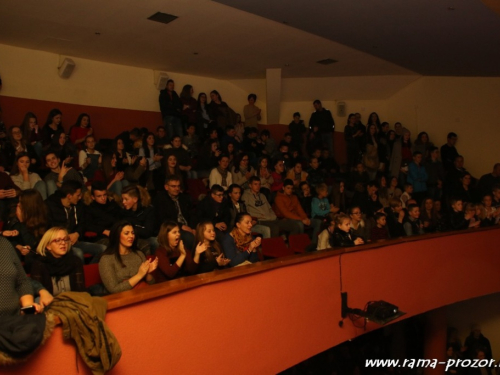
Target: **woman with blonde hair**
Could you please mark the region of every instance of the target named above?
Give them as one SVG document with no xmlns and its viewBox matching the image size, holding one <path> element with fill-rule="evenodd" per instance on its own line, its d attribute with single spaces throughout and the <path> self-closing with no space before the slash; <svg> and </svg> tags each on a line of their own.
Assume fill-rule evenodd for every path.
<svg viewBox="0 0 500 375">
<path fill-rule="evenodd" d="M 216 238 L 216 234 L 213 223 L 207 220 L 201 222 L 197 225 L 195 239 L 195 243 L 202 243 L 206 245 L 206 250 L 200 254 L 198 273 L 210 272 L 217 269 L 225 267 L 230 261 L 230 259 L 225 258 L 221 247 Z"/>
<path fill-rule="evenodd" d="M 160 281 L 164 281 L 189 275 L 196 274 L 200 260 L 200 254 L 207 251 L 207 245 L 203 242 L 199 242 L 195 250 L 194 255 L 192 255 L 190 250 L 185 248 L 181 237 L 179 225 L 175 222 L 171 221 L 167 221 L 162 224 L 158 236 L 158 242 L 159 246 L 156 252 L 158 259 L 158 269 L 155 275 L 156 280 Z"/>
<path fill-rule="evenodd" d="M 82 262 L 71 250 L 71 243 L 66 229 L 61 227 L 53 227 L 45 232 L 37 247 L 37 258 L 33 264 L 31 270 L 31 278 L 41 283 L 48 292 L 55 296 L 63 292 L 72 291 L 80 292 L 85 291 L 85 284 L 83 266 Z"/>
</svg>

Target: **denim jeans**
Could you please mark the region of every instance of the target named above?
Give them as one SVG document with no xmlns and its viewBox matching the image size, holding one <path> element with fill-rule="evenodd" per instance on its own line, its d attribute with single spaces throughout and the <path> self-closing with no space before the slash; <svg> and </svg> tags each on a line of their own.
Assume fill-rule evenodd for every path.
<svg viewBox="0 0 500 375">
<path fill-rule="evenodd" d="M 101 244 L 78 241 L 72 247 L 74 254 L 80 258 L 83 263 L 84 259 L 84 254 L 89 254 L 93 256 L 90 263 L 98 263 L 99 259 L 99 256 L 107 247 Z"/>
<path fill-rule="evenodd" d="M 170 141 L 174 135 L 177 135 L 181 137 L 183 136 L 183 129 L 181 120 L 179 117 L 171 116 L 165 116 L 164 119 L 164 125 L 166 129 L 168 137 L 169 137 Z"/>
</svg>

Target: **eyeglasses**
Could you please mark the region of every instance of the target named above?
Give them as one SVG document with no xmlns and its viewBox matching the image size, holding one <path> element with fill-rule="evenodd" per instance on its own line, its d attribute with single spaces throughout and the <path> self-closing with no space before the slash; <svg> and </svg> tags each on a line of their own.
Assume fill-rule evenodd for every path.
<svg viewBox="0 0 500 375">
<path fill-rule="evenodd" d="M 217 193 L 219 194 L 214 194 L 214 196 L 218 197 L 222 197 L 225 195 L 222 193 Z"/>
<path fill-rule="evenodd" d="M 174 188 L 180 188 L 180 184 L 178 185 L 168 185 L 169 187 Z"/>
<path fill-rule="evenodd" d="M 54 239 L 50 242 L 53 244 L 60 244 L 62 242 L 69 243 L 70 241 L 69 237 L 65 237 L 67 238 L 60 238 Z"/>
</svg>

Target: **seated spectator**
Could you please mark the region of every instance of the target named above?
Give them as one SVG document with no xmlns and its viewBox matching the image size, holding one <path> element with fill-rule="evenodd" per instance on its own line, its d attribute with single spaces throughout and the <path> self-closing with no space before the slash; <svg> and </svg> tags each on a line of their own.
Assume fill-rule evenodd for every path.
<svg viewBox="0 0 500 375">
<path fill-rule="evenodd" d="M 413 145 L 413 152 L 420 152 L 422 155 L 422 159 L 424 160 L 429 158 L 430 156 L 431 151 L 435 148 L 433 143 L 429 141 L 429 135 L 425 132 L 420 132 L 417 137 Z"/>
<path fill-rule="evenodd" d="M 68 166 L 78 165 L 75 163 L 77 155 L 77 148 L 67 138 L 66 134 L 62 131 L 57 131 L 54 135 L 52 139 L 51 144 L 47 152 L 53 152 Z"/>
<path fill-rule="evenodd" d="M 176 156 L 179 167 L 180 170 L 187 175 L 188 178 L 198 178 L 197 172 L 192 169 L 191 158 L 190 153 L 189 155 L 188 147 L 182 144 L 180 136 L 174 136 L 171 141 L 171 145 L 164 146 L 166 151 L 167 149 L 167 154 L 172 154 Z"/>
<path fill-rule="evenodd" d="M 257 252 L 261 242 L 261 238 L 259 237 L 253 238 L 251 234 L 252 228 L 252 218 L 250 215 L 243 213 L 239 213 L 235 219 L 235 226 L 231 232 L 226 234 L 222 243 L 223 250 L 226 257 L 230 260 L 229 265 L 232 267 L 257 262 L 259 258 Z"/>
<path fill-rule="evenodd" d="M 165 126 L 161 125 L 156 128 L 156 137 L 155 135 L 156 140 L 155 143 L 159 149 L 163 149 L 169 142 L 169 138 L 167 134 Z"/>
<path fill-rule="evenodd" d="M 108 239 L 112 225 L 121 219 L 122 209 L 116 201 L 109 196 L 105 184 L 101 182 L 92 182 L 91 196 L 92 202 L 85 208 L 85 231 L 96 233 L 96 237 L 92 239 L 95 242 L 99 241 L 101 243 L 107 245 L 109 241 L 103 241 L 104 239 Z"/>
<path fill-rule="evenodd" d="M 369 232 L 365 222 L 363 219 L 363 212 L 359 206 L 351 206 L 348 210 L 349 219 L 351 230 L 357 237 L 361 238 L 365 242 L 367 242 L 370 233 Z"/>
<path fill-rule="evenodd" d="M 178 162 L 176 156 L 167 152 L 166 157 L 166 172 L 167 176 L 170 175 L 175 175 L 179 180 L 182 192 L 186 192 L 185 174 L 182 173 L 179 167 Z M 162 189 L 158 189 L 156 190 L 160 190 Z"/>
<path fill-rule="evenodd" d="M 424 234 L 423 224 L 420 219 L 420 208 L 415 204 L 409 204 L 407 209 L 408 215 L 405 220 L 403 225 L 405 232 L 407 236 L 418 235 Z"/>
<path fill-rule="evenodd" d="M 237 184 L 241 186 L 243 190 L 248 189 L 248 181 L 250 177 L 255 176 L 255 171 L 252 166 L 249 166 L 249 155 L 245 153 L 241 153 L 236 157 L 234 165 L 231 171 L 232 175 L 232 181 Z"/>
<path fill-rule="evenodd" d="M 307 170 L 308 175 L 307 177 L 307 181 L 313 188 L 317 185 L 323 183 L 324 183 L 324 176 L 320 169 L 319 168 L 319 163 L 318 158 L 314 157 L 310 159 L 309 167 Z"/>
<path fill-rule="evenodd" d="M 182 144 L 186 146 L 190 158 L 195 158 L 199 155 L 198 154 L 200 143 L 198 135 L 196 133 L 196 125 L 194 124 L 188 124 L 187 128 L 186 129 L 187 135 L 185 135 L 182 139 Z"/>
<path fill-rule="evenodd" d="M 388 239 L 390 238 L 389 233 L 387 226 L 387 219 L 385 214 L 383 213 L 377 212 L 374 216 L 375 225 L 372 228 L 370 237 L 371 241 L 383 240 Z"/>
<path fill-rule="evenodd" d="M 459 155 L 454 160 L 453 168 L 447 171 L 445 178 L 443 189 L 443 192 L 446 197 L 452 196 L 455 189 L 462 184 L 461 178 L 467 173 L 468 173 L 464 166 L 464 160 L 463 156 Z"/>
<path fill-rule="evenodd" d="M 397 199 L 399 200 L 402 194 L 402 190 L 398 187 L 398 179 L 395 177 L 391 177 L 389 186 L 387 190 L 387 193 L 389 200 L 393 198 Z"/>
<path fill-rule="evenodd" d="M 303 182 L 307 181 L 308 175 L 308 173 L 302 170 L 302 163 L 300 162 L 295 162 L 292 169 L 289 170 L 286 176 L 286 178 L 291 180 L 293 181 L 293 185 L 295 190 L 298 190 L 299 188 L 300 183 Z"/>
<path fill-rule="evenodd" d="M 102 156 L 99 151 L 96 150 L 95 147 L 96 142 L 94 136 L 91 135 L 86 137 L 85 143 L 85 147 L 79 152 L 79 167 L 82 171 L 84 177 L 89 181 L 93 180 L 94 176 L 102 162 Z"/>
<path fill-rule="evenodd" d="M 447 143 L 441 147 L 441 158 L 445 171 L 449 171 L 453 169 L 455 158 L 459 155 L 455 147 L 458 138 L 456 133 L 450 132 L 447 136 Z"/>
<path fill-rule="evenodd" d="M 91 243 L 82 241 L 84 234 L 85 225 L 84 220 L 84 204 L 80 201 L 82 195 L 81 190 L 81 186 L 78 182 L 69 180 L 64 182 L 58 190 L 45 201 L 48 211 L 48 220 L 51 227 L 55 226 L 64 228 L 68 231 L 68 235 L 71 241 L 72 250 L 83 262 L 84 254 L 89 254 L 93 256 L 91 263 L 97 262 L 99 256 L 105 249 L 105 245 Z"/>
<path fill-rule="evenodd" d="M 254 127 L 246 128 L 245 136 L 243 140 L 241 150 L 249 155 L 251 165 L 252 164 L 256 164 L 257 158 L 261 156 L 262 152 L 261 152 L 263 145 L 258 143 L 258 130 Z"/>
<path fill-rule="evenodd" d="M 422 201 L 420 211 L 420 219 L 423 224 L 423 228 L 425 233 L 432 233 L 436 231 L 440 223 L 440 219 L 441 219 L 440 215 L 436 210 L 434 206 L 434 202 L 432 198 L 427 198 Z"/>
<path fill-rule="evenodd" d="M 232 175 L 228 169 L 229 160 L 227 155 L 221 154 L 218 158 L 218 167 L 214 168 L 210 173 L 209 180 L 209 188 L 216 184 L 222 186 L 225 191 L 232 183 Z"/>
<path fill-rule="evenodd" d="M 479 179 L 478 187 L 479 193 L 483 196 L 487 194 L 491 194 L 492 190 L 495 185 L 500 184 L 500 163 L 496 163 L 493 168 L 492 172 L 484 175 Z"/>
<path fill-rule="evenodd" d="M 158 189 L 162 184 L 164 180 L 164 170 L 162 167 L 162 159 L 165 157 L 159 153 L 155 144 L 155 135 L 150 131 L 145 138 L 142 144 L 143 145 L 139 150 L 138 155 L 140 160 L 144 159 L 147 161 L 148 169 L 146 186 L 148 190 L 153 190 Z"/>
<path fill-rule="evenodd" d="M 312 223 L 300 205 L 297 196 L 293 194 L 293 181 L 287 178 L 284 182 L 283 191 L 277 194 L 273 205 L 273 209 L 280 221 L 287 221 L 289 226 L 293 228 L 292 231 L 295 233 L 304 233 L 304 225 L 308 226 Z"/>
<path fill-rule="evenodd" d="M 195 240 L 197 244 L 203 244 L 206 246 L 206 250 L 200 254 L 198 273 L 204 273 L 223 268 L 229 264 L 230 260 L 224 257 L 224 254 L 220 245 L 216 239 L 216 233 L 213 224 L 209 221 L 202 221 L 197 226 Z"/>
<path fill-rule="evenodd" d="M 277 192 L 282 190 L 284 177 L 285 165 L 283 159 L 279 158 L 278 158 L 273 161 L 273 166 L 274 170 L 272 173 L 273 182 L 271 186 L 271 188 L 272 196 L 276 194 Z"/>
<path fill-rule="evenodd" d="M 409 163 L 408 168 L 407 182 L 413 184 L 413 198 L 420 204 L 427 193 L 427 186 L 426 184 L 428 177 L 427 173 L 424 166 L 422 166 L 422 155 L 419 151 L 413 152 L 413 162 Z"/>
<path fill-rule="evenodd" d="M 45 175 L 44 180 L 47 186 L 47 196 L 50 196 L 55 193 L 56 190 L 62 186 L 63 182 L 69 181 L 73 181 L 78 182 L 82 187 L 83 183 L 82 175 L 73 168 L 64 164 L 64 162 L 61 166 L 61 161 L 54 152 L 50 152 L 45 155 L 45 159 L 46 165 L 50 171 Z"/>
<path fill-rule="evenodd" d="M 200 137 L 204 139 L 208 136 L 209 128 L 213 127 L 214 121 L 211 117 L 211 112 L 208 106 L 207 101 L 207 94 L 203 92 L 198 94 L 197 107 L 197 132 Z"/>
<path fill-rule="evenodd" d="M 48 147 L 51 143 L 52 138 L 56 131 L 61 130 L 59 131 L 65 132 L 62 123 L 62 113 L 59 109 L 53 108 L 49 113 L 46 121 L 42 129 L 42 142 L 44 147 Z"/>
<path fill-rule="evenodd" d="M 335 223 L 336 225 L 333 234 L 330 238 L 330 243 L 331 247 L 350 247 L 364 244 L 364 240 L 356 235 L 352 230 L 351 225 L 351 221 L 346 214 L 341 213 L 335 217 Z"/>
<path fill-rule="evenodd" d="M 494 186 L 492 190 L 492 198 L 493 196 L 492 206 L 496 208 L 497 210 L 500 209 L 500 184 L 498 184 Z"/>
<path fill-rule="evenodd" d="M 223 236 L 227 230 L 227 223 L 229 220 L 229 213 L 227 209 L 227 205 L 223 205 L 224 195 L 224 189 L 219 185 L 216 184 L 211 187 L 210 192 L 199 204 L 197 207 L 198 217 L 198 222 L 205 221 L 210 221 L 214 225 L 219 241 L 222 241 Z"/>
<path fill-rule="evenodd" d="M 337 175 L 340 171 L 340 168 L 338 164 L 327 148 L 323 148 L 321 151 L 321 157 L 319 158 L 320 168 L 326 177 L 333 177 Z"/>
<path fill-rule="evenodd" d="M 275 157 L 278 151 L 277 148 L 275 140 L 271 137 L 270 131 L 266 129 L 261 131 L 260 135 L 260 139 L 258 141 L 262 146 L 262 154 L 266 155 L 267 157 L 271 159 Z"/>
<path fill-rule="evenodd" d="M 302 182 L 299 186 L 300 191 L 299 192 L 298 197 L 302 208 L 308 217 L 312 217 L 312 201 L 313 197 L 311 193 L 311 189 L 309 184 L 306 182 Z"/>
<path fill-rule="evenodd" d="M 54 296 L 64 292 L 72 291 L 81 292 L 85 291 L 85 284 L 83 267 L 83 263 L 71 250 L 71 244 L 66 229 L 58 227 L 52 227 L 43 236 L 36 250 L 38 255 L 32 266 L 30 277 L 35 280 L 41 283 L 46 290 Z"/>
<path fill-rule="evenodd" d="M 21 126 L 21 131 L 23 132 L 23 136 L 26 142 L 32 146 L 36 153 L 39 159 L 41 159 L 42 155 L 43 148 L 42 143 L 42 134 L 41 129 L 37 121 L 37 118 L 35 114 L 31 112 L 27 112 L 24 118 L 23 122 Z M 6 137 L 5 128 L 2 131 L 4 139 Z"/>
<path fill-rule="evenodd" d="M 389 234 L 391 238 L 397 238 L 407 236 L 403 226 L 405 217 L 405 212 L 399 199 L 393 198 L 389 202 L 389 208 L 385 210 L 387 214 L 387 223 Z"/>
<path fill-rule="evenodd" d="M 484 209 L 483 220 L 489 220 L 493 221 L 494 224 L 498 224 L 500 216 L 500 210 L 496 209 L 492 204 L 493 203 L 493 199 L 491 194 L 487 194 L 483 196 L 482 202 Z"/>
<path fill-rule="evenodd" d="M 71 127 L 69 132 L 69 136 L 71 143 L 81 149 L 85 141 L 85 138 L 90 135 L 93 135 L 93 130 L 91 126 L 91 121 L 89 115 L 85 113 L 81 113 L 78 117 L 75 124 Z M 64 158 L 61 159 L 64 160 Z"/>
<path fill-rule="evenodd" d="M 260 191 L 260 179 L 254 175 L 249 182 L 249 189 L 245 190 L 243 194 L 243 201 L 245 202 L 248 212 L 254 220 L 257 220 L 258 224 L 269 227 L 271 231 L 271 237 L 278 237 L 280 231 L 286 231 L 295 234 L 299 233 L 298 226 L 296 223 L 288 220 L 277 220 L 277 217 L 275 213 L 272 209 L 265 196 Z"/>
<path fill-rule="evenodd" d="M 47 198 L 47 188 L 45 182 L 41 180 L 40 176 L 37 174 L 29 171 L 30 163 L 30 159 L 27 153 L 22 152 L 17 154 L 11 173 L 11 178 L 14 183 L 22 190 L 33 189 L 37 190 L 42 196 L 43 200 Z"/>
<path fill-rule="evenodd" d="M 345 182 L 343 181 L 339 181 L 332 186 L 332 191 L 330 197 L 330 198 L 331 205 L 332 203 L 335 208 L 339 208 L 337 212 L 346 212 L 348 207 L 347 203 L 348 203 L 345 190 Z"/>
<path fill-rule="evenodd" d="M 156 193 L 154 205 L 156 216 L 156 222 L 160 224 L 167 221 L 172 221 L 177 222 L 180 228 L 181 238 L 186 247 L 190 249 L 194 247 L 195 241 L 194 237 L 195 233 L 194 224 L 191 213 L 191 199 L 187 194 L 181 193 L 181 183 L 179 177 L 175 175 L 168 175 L 165 182 L 163 191 Z"/>
<path fill-rule="evenodd" d="M 128 185 L 122 192 L 122 203 L 124 207 L 122 211 L 122 217 L 132 224 L 135 235 L 138 239 L 139 249 L 148 256 L 150 251 L 153 255 L 158 245 L 155 235 L 156 233 L 155 216 L 154 209 L 151 205 L 151 199 L 147 190 L 141 186 Z"/>
<path fill-rule="evenodd" d="M 276 157 L 277 158 L 282 160 L 287 169 L 292 168 L 291 161 L 291 156 L 289 152 L 289 146 L 286 142 L 282 141 L 281 141 L 279 145 L 279 151 Z"/>
<path fill-rule="evenodd" d="M 427 183 L 428 196 L 436 200 L 441 199 L 444 177 L 444 170 L 442 162 L 439 159 L 439 149 L 436 147 L 432 147 L 429 152 L 429 158 L 425 161 L 424 165 L 428 176 Z"/>
<path fill-rule="evenodd" d="M 472 216 L 469 222 L 469 228 L 478 228 L 482 225 L 480 217 L 481 213 L 480 207 L 474 203 L 467 203 L 464 210 L 466 214 L 472 215 Z"/>
<path fill-rule="evenodd" d="M 404 188 L 404 192 L 401 196 L 400 198 L 403 208 L 406 208 L 408 203 L 408 201 L 412 199 L 413 187 L 413 185 L 412 184 L 408 182 L 409 183 L 405 183 Z"/>
<path fill-rule="evenodd" d="M 331 213 L 327 215 L 327 221 L 328 225 L 318 236 L 318 241 L 317 250 L 323 250 L 331 248 L 330 242 L 330 238 L 333 234 L 336 225 L 335 222 L 335 218 L 336 214 Z"/>
<path fill-rule="evenodd" d="M 380 176 L 377 180 L 379 201 L 382 205 L 385 208 L 389 206 L 389 198 L 388 193 L 387 180 L 385 176 Z"/>
<path fill-rule="evenodd" d="M 136 154 L 132 155 L 126 147 L 127 143 L 127 139 L 124 135 L 120 135 L 115 139 L 113 147 L 113 154 L 116 155 L 117 160 L 116 167 L 117 170 L 122 172 L 126 171 L 127 168 L 135 165 L 139 157 Z"/>
<path fill-rule="evenodd" d="M 144 283 L 151 284 L 156 283 L 152 274 L 156 269 L 158 265 L 158 257 L 153 260 L 146 259 L 145 255 L 137 248 L 137 238 L 135 234 L 134 225 L 126 221 L 120 221 L 115 224 L 111 230 L 109 238 L 109 245 L 99 261 L 99 271 L 102 282 L 108 293 L 117 293 L 133 289 L 144 285 Z"/>
<path fill-rule="evenodd" d="M 147 169 L 147 161 L 143 157 L 136 165 L 130 166 L 123 171 L 119 171 L 117 168 L 117 159 L 116 154 L 104 154 L 102 158 L 102 180 L 106 185 L 106 189 L 120 196 L 123 190 L 123 189 L 131 183 L 137 183 Z M 98 181 L 101 179 L 96 176 L 95 180 Z"/>
<path fill-rule="evenodd" d="M 360 192 L 356 192 L 353 197 L 351 206 L 358 206 L 367 218 L 371 218 L 377 212 L 383 212 L 383 208 L 382 204 L 378 201 L 376 182 L 372 181 L 367 184 L 365 191 Z"/>
<path fill-rule="evenodd" d="M 9 130 L 9 139 L 5 143 L 3 147 L 1 157 L 4 170 L 11 170 L 15 163 L 15 159 L 18 153 L 23 152 L 28 154 L 30 161 L 30 170 L 38 170 L 39 165 L 38 157 L 32 145 L 24 139 L 22 131 L 19 126 L 12 126 Z"/>
<path fill-rule="evenodd" d="M 365 190 L 366 186 L 370 180 L 369 176 L 364 167 L 363 163 L 360 162 L 356 164 L 356 168 L 350 173 L 349 178 L 349 183 L 350 189 L 356 192 L 361 192 Z"/>
<path fill-rule="evenodd" d="M 339 210 L 339 208 L 330 203 L 327 197 L 328 195 L 328 188 L 326 184 L 320 184 L 316 186 L 316 192 L 317 196 L 312 199 L 311 219 L 318 219 L 322 220 L 330 213 L 337 213 Z"/>
<path fill-rule="evenodd" d="M 4 236 L 7 231 L 15 232 L 9 238 L 9 239 L 21 261 L 25 261 L 25 269 L 29 272 L 32 264 L 35 259 L 36 249 L 39 242 L 44 232 L 48 229 L 47 214 L 46 207 L 39 192 L 33 189 L 28 189 L 21 192 L 19 196 L 19 202 L 15 209 L 15 216 L 8 221 L 4 227 Z"/>
<path fill-rule="evenodd" d="M 269 202 L 271 191 L 271 186 L 274 182 L 272 175 L 272 171 L 269 169 L 270 161 L 269 157 L 263 155 L 258 161 L 257 169 L 255 175 L 260 178 L 261 182 L 261 192 L 266 195 Z"/>
<path fill-rule="evenodd" d="M 212 139 L 201 148 L 197 164 L 198 174 L 200 178 L 208 177 L 209 174 L 212 169 L 217 167 L 218 163 L 218 158 L 222 153 L 218 145 L 218 140 Z"/>
<path fill-rule="evenodd" d="M 473 197 L 475 196 L 472 186 L 471 188 L 472 177 L 467 171 L 460 179 L 460 183 L 456 184 L 452 191 L 452 196 L 456 198 L 460 198 L 464 203 L 470 203 L 474 201 Z"/>
<path fill-rule="evenodd" d="M 228 125 L 225 129 L 225 134 L 222 138 L 220 142 L 220 145 L 222 149 L 226 149 L 228 143 L 232 143 L 234 146 L 236 152 L 238 153 L 241 149 L 242 146 L 240 141 L 236 138 L 236 131 L 234 127 L 234 125 Z"/>
<path fill-rule="evenodd" d="M 158 269 L 155 275 L 155 279 L 159 282 L 194 274 L 197 272 L 200 259 L 200 254 L 207 250 L 207 245 L 203 242 L 198 243 L 196 247 L 193 256 L 190 249 L 186 249 L 180 235 L 180 227 L 176 222 L 168 221 L 161 224 L 158 239 L 159 246 L 157 250 L 158 264 Z"/>
</svg>

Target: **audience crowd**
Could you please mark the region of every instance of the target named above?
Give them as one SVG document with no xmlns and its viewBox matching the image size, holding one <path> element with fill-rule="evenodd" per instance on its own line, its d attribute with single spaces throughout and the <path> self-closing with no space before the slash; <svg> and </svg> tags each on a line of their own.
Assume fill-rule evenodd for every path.
<svg viewBox="0 0 500 375">
<path fill-rule="evenodd" d="M 193 86 L 185 85 L 178 96 L 173 80 L 169 80 L 159 99 L 163 123 L 152 132 L 144 128 L 135 128 L 117 135 L 114 139 L 97 139 L 89 114 L 81 113 L 72 126 L 63 125 L 63 112 L 52 109 L 42 127 L 34 113 L 27 112 L 21 124 L 10 126 L 1 140 L 0 167 L 0 214 L 3 225 L 1 246 L 14 248 L 17 268 L 23 266 L 32 279 L 42 308 L 49 298 L 43 289 L 53 295 L 65 291 L 85 290 L 83 264 L 98 263 L 102 284 L 92 287 L 91 292 L 97 295 L 119 292 L 188 275 L 257 262 L 263 258 L 260 250 L 262 239 L 305 233 L 310 236 L 309 252 L 334 247 L 358 246 L 375 241 L 449 230 L 459 230 L 498 225 L 500 217 L 500 162 L 489 173 L 478 178 L 466 170 L 464 158 L 457 149 L 458 135 L 450 131 L 446 143 L 438 149 L 424 131 L 415 136 L 399 122 L 392 128 L 373 111 L 364 124 L 360 114 L 349 114 L 344 130 L 347 164 L 339 164 L 334 157 L 333 132 L 335 125 L 332 115 L 318 100 L 314 101 L 315 110 L 307 125 L 296 112 L 283 139 L 273 139 L 269 131 L 256 129 L 261 116 L 256 95 L 249 94 L 243 118 L 227 105 L 216 90 L 193 97 Z"/>
</svg>

